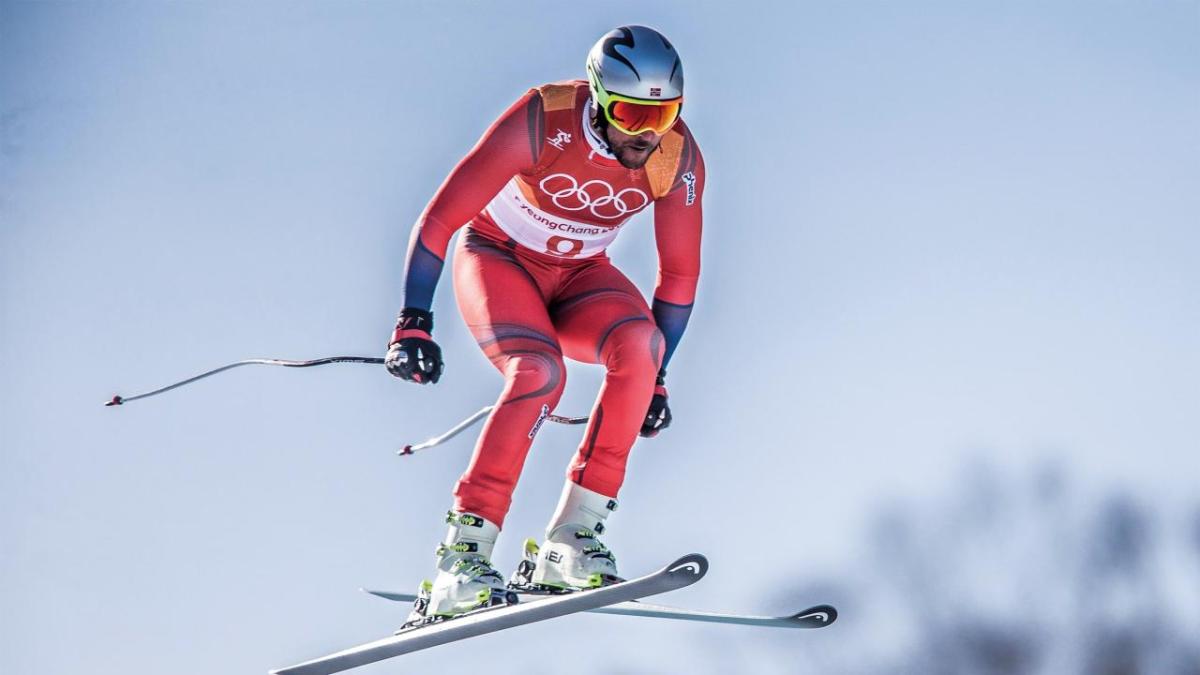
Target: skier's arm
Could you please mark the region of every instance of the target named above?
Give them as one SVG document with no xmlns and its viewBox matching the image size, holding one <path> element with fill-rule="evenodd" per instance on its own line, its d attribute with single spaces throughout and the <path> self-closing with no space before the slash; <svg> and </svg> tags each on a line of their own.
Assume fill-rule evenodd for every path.
<svg viewBox="0 0 1200 675">
<path fill-rule="evenodd" d="M 514 175 L 535 165 L 541 139 L 535 128 L 542 123 L 542 104 L 540 95 L 534 89 L 522 97 L 492 124 L 475 146 L 457 165 L 442 184 L 417 221 L 411 235 L 404 278 L 403 307 L 429 311 L 444 262 L 449 241 L 453 234 L 478 214 Z"/>
<path fill-rule="evenodd" d="M 700 268 L 702 221 L 702 199 L 705 177 L 703 159 L 690 134 L 685 130 L 687 149 L 683 156 L 688 159 L 679 169 L 676 181 L 669 192 L 655 202 L 655 235 L 659 258 L 658 278 L 652 304 L 652 310 L 656 324 L 664 336 L 664 353 L 653 396 L 639 434 L 644 437 L 653 437 L 671 424 L 672 418 L 665 381 L 666 367 L 682 336 L 691 314 Z"/>
<path fill-rule="evenodd" d="M 699 274 L 702 225 L 702 198 L 705 180 L 705 170 L 703 160 L 689 133 L 686 140 L 691 146 L 690 161 L 680 171 L 672 190 L 655 202 L 655 233 L 659 259 L 658 277 L 653 299 L 652 310 L 657 324 L 665 338 L 663 365 L 664 370 L 675 350 L 690 318 Z"/>
<path fill-rule="evenodd" d="M 399 378 L 423 384 L 438 382 L 444 367 L 439 346 L 432 340 L 433 317 L 430 312 L 434 291 L 441 273 L 449 241 L 453 234 L 483 209 L 486 205 L 514 175 L 534 165 L 541 135 L 534 129 L 541 125 L 542 107 L 540 95 L 531 90 L 510 107 L 485 133 L 475 146 L 451 172 L 425 209 L 412 230 L 404 278 L 403 307 L 391 337 L 385 362 L 388 371 Z"/>
</svg>

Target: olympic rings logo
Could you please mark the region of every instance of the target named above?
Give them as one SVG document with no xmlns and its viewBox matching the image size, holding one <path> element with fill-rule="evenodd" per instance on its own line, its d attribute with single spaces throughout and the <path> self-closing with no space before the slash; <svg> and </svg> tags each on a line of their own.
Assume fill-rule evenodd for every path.
<svg viewBox="0 0 1200 675">
<path fill-rule="evenodd" d="M 555 206 L 566 211 L 581 211 L 587 208 L 594 217 L 610 220 L 618 219 L 641 210 L 649 204 L 650 200 L 646 193 L 636 188 L 630 187 L 615 193 L 613 187 L 604 180 L 594 179 L 581 184 L 571 175 L 564 173 L 558 173 L 545 177 L 539 184 L 540 189 L 551 197 Z"/>
</svg>

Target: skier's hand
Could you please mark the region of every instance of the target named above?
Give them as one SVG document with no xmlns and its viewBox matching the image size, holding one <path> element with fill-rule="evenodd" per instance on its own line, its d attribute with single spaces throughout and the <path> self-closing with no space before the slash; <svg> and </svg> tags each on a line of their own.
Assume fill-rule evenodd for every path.
<svg viewBox="0 0 1200 675">
<path fill-rule="evenodd" d="M 396 377 L 421 384 L 438 382 L 444 368 L 440 347 L 432 339 L 431 334 L 433 323 L 431 312 L 414 308 L 405 308 L 401 313 L 390 340 L 385 362 L 386 369 Z"/>
<path fill-rule="evenodd" d="M 660 370 L 656 380 L 656 388 L 640 432 L 641 437 L 651 438 L 670 425 L 672 417 L 668 402 L 668 394 L 665 385 L 665 370 Z"/>
</svg>

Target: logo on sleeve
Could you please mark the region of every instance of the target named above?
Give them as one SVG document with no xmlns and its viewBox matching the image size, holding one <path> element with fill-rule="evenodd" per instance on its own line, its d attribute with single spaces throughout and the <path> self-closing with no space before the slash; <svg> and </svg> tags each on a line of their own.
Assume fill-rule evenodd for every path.
<svg viewBox="0 0 1200 675">
<path fill-rule="evenodd" d="M 553 137 L 547 137 L 546 140 L 552 146 L 559 150 L 563 150 L 565 144 L 571 143 L 572 138 L 571 134 L 559 128 L 557 131 L 557 135 Z"/>
<path fill-rule="evenodd" d="M 694 172 L 689 171 L 683 174 L 681 177 L 687 187 L 685 206 L 692 206 L 696 197 L 696 178 Z"/>
</svg>

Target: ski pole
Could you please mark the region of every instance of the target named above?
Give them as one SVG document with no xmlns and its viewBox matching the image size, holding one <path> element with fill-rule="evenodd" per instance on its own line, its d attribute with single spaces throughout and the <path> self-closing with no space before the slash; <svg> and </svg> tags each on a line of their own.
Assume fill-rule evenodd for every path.
<svg viewBox="0 0 1200 675">
<path fill-rule="evenodd" d="M 338 363 L 356 363 L 374 365 L 384 364 L 384 359 L 377 357 L 349 356 L 337 356 L 306 360 L 266 359 L 251 359 L 234 362 L 151 391 L 129 396 L 114 395 L 104 406 L 119 406 L 131 401 L 155 396 L 231 369 L 248 365 L 266 365 L 299 368 L 303 368 Z M 491 412 L 494 406 L 486 406 L 442 434 L 415 445 L 407 445 L 396 453 L 400 455 L 410 455 L 417 451 L 437 446 L 449 440 L 474 424 Z M 574 425 L 585 424 L 589 417 L 567 417 L 551 414 L 545 419 L 559 424 Z"/>
<path fill-rule="evenodd" d="M 251 359 L 234 362 L 155 390 L 127 397 L 114 395 L 112 399 L 105 403 L 105 406 L 118 406 L 128 402 L 157 395 L 225 371 L 242 366 L 251 365 L 267 365 L 302 368 L 339 363 L 383 364 L 385 359 L 378 357 L 346 356 L 337 356 L 302 361 L 279 359 Z"/>
<path fill-rule="evenodd" d="M 482 408 L 465 419 L 444 433 L 417 444 L 407 445 L 396 453 L 401 456 L 412 455 L 417 451 L 437 446 L 449 440 L 469 428 L 491 412 L 495 406 L 491 405 Z M 550 414 L 545 418 L 549 421 L 566 425 L 578 425 L 587 423 L 589 419 L 587 416 L 579 417 L 567 417 Z"/>
</svg>

